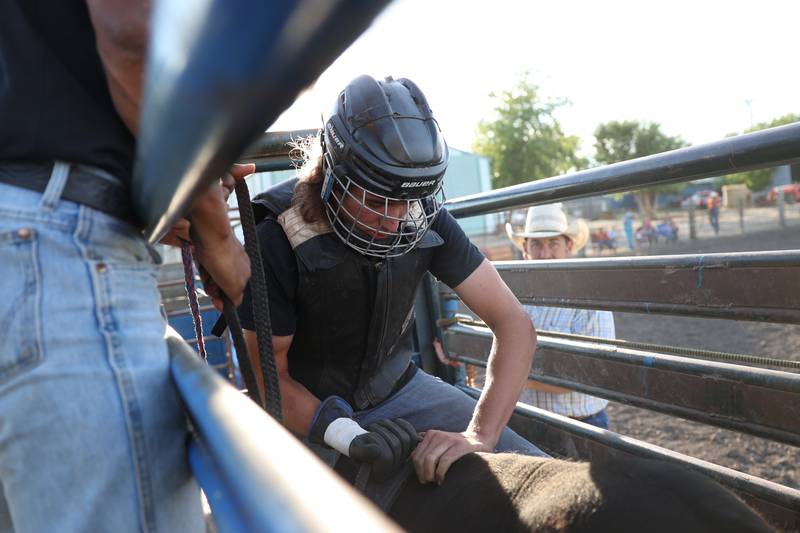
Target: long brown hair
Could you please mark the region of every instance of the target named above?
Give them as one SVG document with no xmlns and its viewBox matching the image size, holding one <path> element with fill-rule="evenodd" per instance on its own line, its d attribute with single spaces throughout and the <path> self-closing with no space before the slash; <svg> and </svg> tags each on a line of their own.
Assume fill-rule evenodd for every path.
<svg viewBox="0 0 800 533">
<path fill-rule="evenodd" d="M 323 158 L 320 136 L 310 136 L 294 141 L 290 144 L 292 148 L 290 155 L 292 159 L 302 161 L 298 170 L 298 181 L 295 186 L 294 193 L 293 205 L 298 208 L 304 221 L 308 223 L 318 222 L 324 218 L 324 206 L 321 196 L 321 192 L 324 179 Z"/>
</svg>

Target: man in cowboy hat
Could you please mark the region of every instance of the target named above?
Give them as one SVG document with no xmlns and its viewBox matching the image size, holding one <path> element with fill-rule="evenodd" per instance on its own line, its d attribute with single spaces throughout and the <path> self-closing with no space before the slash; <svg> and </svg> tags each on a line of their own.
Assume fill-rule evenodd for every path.
<svg viewBox="0 0 800 533">
<path fill-rule="evenodd" d="M 522 251 L 525 260 L 553 260 L 569 258 L 585 246 L 589 235 L 588 225 L 581 219 L 574 219 L 569 223 L 561 204 L 551 204 L 529 208 L 523 233 L 515 233 L 510 224 L 506 224 L 506 231 L 513 244 Z M 519 398 L 523 402 L 603 428 L 608 429 L 608 418 L 606 412 L 607 400 L 530 380 Z M 612 312 L 526 305 L 525 308 L 538 331 L 551 331 L 606 338 L 616 338 Z"/>
</svg>

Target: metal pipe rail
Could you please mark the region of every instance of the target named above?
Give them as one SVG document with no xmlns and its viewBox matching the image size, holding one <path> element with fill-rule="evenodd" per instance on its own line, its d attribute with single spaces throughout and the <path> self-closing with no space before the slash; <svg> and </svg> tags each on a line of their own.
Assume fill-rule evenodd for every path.
<svg viewBox="0 0 800 533">
<path fill-rule="evenodd" d="M 388 519 L 320 462 L 317 458 L 272 418 L 208 367 L 174 330 L 168 328 L 166 338 L 171 356 L 171 373 L 192 422 L 194 438 L 190 448 L 190 463 L 208 498 L 217 524 L 222 531 L 337 531 L 349 533 L 353 531 L 400 531 Z"/>
<path fill-rule="evenodd" d="M 712 142 L 567 174 L 562 176 L 547 178 L 477 194 L 448 200 L 445 205 L 450 213 L 457 218 L 474 216 L 533 205 L 549 203 L 682 181 L 687 181 L 755 169 L 800 162 L 800 122 Z"/>
<path fill-rule="evenodd" d="M 757 509 L 772 523 L 787 530 L 794 530 L 800 527 L 800 491 L 757 477 L 612 432 L 598 428 L 519 402 L 508 426 L 529 440 L 555 455 L 586 460 L 625 456 L 662 460 L 703 473 L 735 491 Z M 468 394 L 476 399 L 481 395 L 479 390 L 467 387 L 460 387 Z"/>
<path fill-rule="evenodd" d="M 155 2 L 153 11 L 133 184 L 133 201 L 137 214 L 146 227 L 145 236 L 155 243 L 182 215 L 203 187 L 223 174 L 250 143 L 277 119 L 303 89 L 315 80 L 368 26 L 389 1 L 330 0 L 321 5 L 315 2 L 253 2 L 242 0 L 208 0 L 203 2 Z"/>
<path fill-rule="evenodd" d="M 568 340 L 539 334 L 536 354 L 529 377 L 540 382 L 571 389 L 632 405 L 790 444 L 800 447 L 800 374 L 688 358 L 589 342 Z M 484 367 L 493 339 L 491 332 L 485 328 L 456 325 L 444 329 L 445 345 L 452 359 Z"/>
<path fill-rule="evenodd" d="M 257 172 L 288 170 L 294 168 L 294 162 L 290 156 L 291 150 L 289 143 L 298 139 L 318 134 L 320 129 L 305 129 L 307 130 L 283 131 L 267 132 L 262 135 L 246 149 L 240 159 L 240 163 L 255 163 Z"/>
<path fill-rule="evenodd" d="M 680 149 L 555 177 L 533 181 L 487 192 L 450 199 L 445 204 L 451 214 L 457 218 L 469 217 L 532 205 L 561 201 L 675 182 L 685 181 L 786 164 L 800 162 L 800 122 L 741 135 L 705 144 Z M 317 128 L 284 132 L 267 132 L 249 146 L 240 162 L 256 162 L 258 171 L 288 170 L 293 168 L 287 144 L 290 140 L 316 134 Z"/>
<path fill-rule="evenodd" d="M 628 257 L 493 262 L 505 282 L 522 303 L 533 305 L 663 314 L 800 324 L 800 293 L 797 288 L 797 280 L 800 269 L 800 250 L 730 254 L 726 253 L 640 257 Z M 439 285 L 447 299 L 456 297 L 450 289 Z"/>
<path fill-rule="evenodd" d="M 724 352 L 702 349 L 625 340 L 616 338 L 611 339 L 589 335 L 584 335 L 540 329 L 537 333 L 550 337 L 610 345 L 634 350 L 658 352 L 664 354 L 710 361 L 716 361 L 749 366 L 756 366 L 764 368 L 800 370 L 800 361 L 729 352 Z M 476 319 L 458 314 L 452 318 L 438 319 L 435 324 L 441 329 L 458 323 L 468 326 L 487 327 L 485 323 Z"/>
</svg>

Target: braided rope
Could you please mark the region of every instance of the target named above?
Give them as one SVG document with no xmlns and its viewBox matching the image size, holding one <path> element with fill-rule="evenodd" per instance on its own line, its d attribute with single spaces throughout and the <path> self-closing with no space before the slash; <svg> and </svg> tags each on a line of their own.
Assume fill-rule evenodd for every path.
<svg viewBox="0 0 800 533">
<path fill-rule="evenodd" d="M 255 219 L 246 182 L 242 180 L 237 182 L 235 189 L 246 250 L 251 262 L 251 277 L 250 284 L 252 296 L 253 315 L 256 329 L 259 358 L 265 389 L 265 406 L 268 413 L 278 421 L 282 423 L 282 405 L 279 384 L 278 374 L 273 352 L 271 323 L 268 304 L 269 299 L 260 247 L 256 231 Z"/>
<path fill-rule="evenodd" d="M 273 352 L 271 326 L 268 304 L 268 294 L 262 260 L 248 188 L 244 181 L 238 181 L 235 189 L 239 206 L 240 218 L 245 240 L 245 249 L 251 261 L 251 285 L 253 312 L 255 321 L 260 364 L 264 381 L 266 398 L 261 398 L 236 310 L 231 301 L 223 294 L 223 313 L 231 333 L 249 396 L 279 422 L 282 422 L 282 408 L 277 369 Z M 201 317 L 197 300 L 191 244 L 187 241 L 182 241 L 181 245 L 186 291 L 192 313 L 200 354 L 206 359 L 205 345 L 203 339 Z"/>
<path fill-rule="evenodd" d="M 199 355 L 201 356 L 203 360 L 207 360 L 202 324 L 202 319 L 199 308 L 195 282 L 195 272 L 192 253 L 192 246 L 190 242 L 183 240 L 181 242 L 181 251 L 184 275 L 185 288 L 190 307 L 194 325 Z"/>
<path fill-rule="evenodd" d="M 246 343 L 244 339 L 243 332 L 238 316 L 236 307 L 227 296 L 223 293 L 222 297 L 223 303 L 223 315 L 229 328 L 236 353 L 242 377 L 246 386 L 248 396 L 257 404 L 266 409 L 264 402 L 260 395 L 255 375 L 252 366 Z"/>
<path fill-rule="evenodd" d="M 246 344 L 244 340 L 242 330 L 235 307 L 228 297 L 223 292 L 223 313 L 231 331 L 232 340 L 238 356 L 240 369 L 250 398 L 255 402 L 266 408 L 259 394 L 256 379 L 251 364 Z M 207 360 L 202 330 L 202 319 L 200 314 L 194 278 L 194 270 L 191 244 L 187 241 L 182 241 L 181 248 L 186 290 L 189 302 L 198 341 L 199 352 L 203 359 Z"/>
</svg>

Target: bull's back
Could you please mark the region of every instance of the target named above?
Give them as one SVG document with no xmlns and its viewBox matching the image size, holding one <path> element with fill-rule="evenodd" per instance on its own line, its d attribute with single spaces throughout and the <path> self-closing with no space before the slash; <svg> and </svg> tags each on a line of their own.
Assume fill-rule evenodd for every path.
<svg viewBox="0 0 800 533">
<path fill-rule="evenodd" d="M 400 525 L 413 532 L 522 531 L 646 531 L 650 532 L 737 531 L 770 531 L 757 515 L 730 492 L 703 475 L 661 461 L 612 459 L 588 463 L 572 462 L 510 454 L 470 454 L 452 465 L 442 486 L 422 486 L 413 479 L 408 481 L 389 513 Z"/>
</svg>

